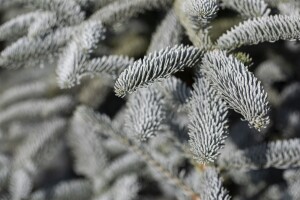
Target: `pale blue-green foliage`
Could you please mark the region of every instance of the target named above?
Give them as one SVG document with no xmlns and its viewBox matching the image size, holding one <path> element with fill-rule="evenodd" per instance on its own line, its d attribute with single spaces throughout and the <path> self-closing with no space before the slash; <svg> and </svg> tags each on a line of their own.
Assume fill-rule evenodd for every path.
<svg viewBox="0 0 300 200">
<path fill-rule="evenodd" d="M 89 181 L 83 180 L 73 180 L 69 181 L 65 181 L 58 184 L 49 190 L 38 190 L 32 193 L 30 197 L 31 200 L 45 200 L 43 199 L 56 200 L 71 199 L 75 200 L 90 199 L 92 195 L 91 183 Z"/>
<path fill-rule="evenodd" d="M 217 46 L 222 49 L 232 50 L 241 46 L 246 45 L 252 45 L 264 42 L 274 42 L 280 40 L 298 40 L 300 33 L 300 26 L 299 19 L 300 19 L 298 15 L 286 16 L 288 15 L 276 15 L 272 16 L 265 16 L 257 18 L 250 19 L 244 22 L 242 22 L 238 25 L 234 27 L 229 31 L 222 35 L 217 41 Z"/>
<path fill-rule="evenodd" d="M 185 109 L 187 103 L 190 97 L 191 93 L 191 89 L 181 80 L 173 76 L 171 76 L 163 81 L 163 82 L 155 84 L 154 87 L 158 87 L 156 88 L 161 92 L 165 99 L 166 99 L 165 104 L 167 104 L 171 107 L 175 107 L 179 109 Z"/>
<path fill-rule="evenodd" d="M 275 7 L 278 9 L 281 14 L 288 15 L 299 15 L 300 11 L 300 2 L 297 0 L 266 0 L 264 1 L 270 5 L 270 6 Z"/>
<path fill-rule="evenodd" d="M 10 192 L 12 195 L 12 199 L 23 199 L 28 197 L 32 189 L 33 184 L 31 178 L 28 173 L 24 170 L 20 169 L 16 169 L 12 174 L 10 180 Z"/>
<path fill-rule="evenodd" d="M 106 74 L 114 78 L 115 78 L 124 70 L 130 65 L 134 62 L 133 58 L 130 58 L 126 56 L 115 56 L 111 55 L 113 56 L 103 56 L 100 58 L 95 58 L 86 63 L 87 73 L 94 75 L 96 73 L 102 74 Z"/>
<path fill-rule="evenodd" d="M 271 11 L 268 7 L 267 3 L 263 0 L 222 0 L 222 5 L 224 8 L 228 8 L 234 10 L 242 15 L 243 18 L 251 18 L 265 16 L 269 15 L 270 11 Z"/>
<path fill-rule="evenodd" d="M 42 0 L 38 1 L 34 0 L 30 0 L 26 1 L 22 0 L 15 0 L 26 4 L 29 6 L 36 8 L 36 9 L 47 10 L 55 13 L 58 19 L 58 22 L 68 25 L 73 25 L 79 23 L 84 20 L 85 14 L 81 9 L 79 4 L 74 0 L 54 0 L 50 1 L 46 0 Z"/>
<path fill-rule="evenodd" d="M 174 46 L 180 43 L 183 36 L 183 30 L 182 26 L 179 21 L 178 17 L 177 17 L 175 12 L 172 8 L 168 13 L 156 30 L 152 37 L 151 42 L 149 45 L 147 52 L 150 53 L 154 51 L 160 50 L 169 46 Z"/>
<path fill-rule="evenodd" d="M 127 129 L 128 134 L 131 135 L 141 141 L 147 141 L 151 137 L 155 136 L 161 131 L 166 120 L 166 111 L 163 98 L 156 89 L 151 87 L 152 88 L 144 88 L 131 95 L 129 98 L 127 106 L 127 114 L 125 117 L 125 125 Z"/>
<path fill-rule="evenodd" d="M 299 110 L 288 110 L 288 115 L 278 116 L 279 121 L 288 121 L 283 128 L 272 124 L 273 115 L 269 116 L 269 105 L 266 91 L 277 95 L 270 100 L 276 114 L 286 110 L 288 100 L 296 91 L 280 93 L 279 87 L 273 86 L 278 82 L 285 87 L 287 82 L 293 80 L 290 74 L 284 74 L 285 63 L 281 63 L 269 56 L 274 65 L 264 65 L 264 60 L 254 61 L 253 67 L 244 65 L 243 53 L 237 51 L 239 47 L 281 40 L 298 40 L 300 35 L 299 12 L 299 2 L 295 0 L 150 0 L 0 0 L 1 20 L 5 21 L 0 27 L 1 52 L 0 57 L 0 86 L 0 198 L 17 200 L 72 199 L 126 200 L 141 199 L 183 199 L 196 200 L 231 199 L 222 184 L 221 175 L 234 182 L 232 188 L 250 186 L 233 192 L 234 198 L 248 198 L 250 193 L 256 197 L 278 192 L 278 187 L 285 190 L 282 195 L 298 198 L 297 188 L 300 182 L 290 177 L 299 175 L 298 171 L 290 168 L 299 167 L 299 140 L 293 130 L 299 122 Z M 267 168 L 291 169 L 282 173 L 285 182 L 268 187 L 268 183 L 261 178 L 254 184 L 257 177 L 251 173 L 244 175 L 231 170 L 258 170 Z M 232 17 L 243 21 L 226 32 L 215 26 L 230 10 L 234 10 Z M 257 130 L 245 126 L 235 126 L 239 120 L 233 112 L 228 116 L 227 107 L 242 115 L 243 119 Z M 279 138 L 276 142 L 270 130 L 274 130 Z M 116 53 L 122 48 L 126 49 L 123 56 Z M 260 62 L 256 72 L 257 78 L 251 73 Z M 100 75 L 97 79 L 89 80 L 86 75 L 93 77 Z M 258 130 L 271 135 L 260 134 L 257 140 Z M 130 47 L 137 52 L 130 56 Z M 155 30 L 150 30 L 155 24 L 159 24 Z M 284 45 L 284 49 L 289 53 L 289 47 Z M 213 37 L 212 32 L 221 37 Z M 54 177 L 46 175 L 50 171 Z M 17 69 L 9 72 L 5 69 Z M 83 98 L 89 95 L 89 101 Z M 295 139 L 284 139 L 290 136 Z"/>
<path fill-rule="evenodd" d="M 300 147 L 299 145 L 300 141 L 299 139 L 291 139 L 289 140 L 282 140 L 267 143 L 255 146 L 229 154 L 223 155 L 225 156 L 220 159 L 220 163 L 222 167 L 230 169 L 239 169 L 243 170 L 256 169 L 268 168 L 272 167 L 274 168 L 285 169 L 292 168 L 300 166 L 300 161 L 299 157 Z"/>
<path fill-rule="evenodd" d="M 57 51 L 62 49 L 62 48 L 72 36 L 74 28 L 66 27 L 53 32 L 44 37 L 32 37 L 34 38 L 24 36 L 13 43 L 2 51 L 0 55 L 0 66 L 11 68 L 18 68 L 23 66 L 27 64 L 32 65 L 35 63 L 41 63 L 44 59 L 48 58 L 49 59 L 53 58 L 53 56 L 57 55 Z"/>
<path fill-rule="evenodd" d="M 136 61 L 121 73 L 115 84 L 115 89 L 116 95 L 122 97 L 126 95 L 126 93 L 131 93 L 141 87 L 145 87 L 153 82 L 161 80 L 168 77 L 176 72 L 181 71 L 186 67 L 193 67 L 199 62 L 202 50 L 194 47 L 181 45 L 177 45 L 173 47 L 168 47 L 159 51 L 155 51 L 142 59 Z"/>
<path fill-rule="evenodd" d="M 192 95 L 188 105 L 189 117 L 190 122 L 188 126 L 189 130 L 189 143 L 192 151 L 196 160 L 201 163 L 207 163 L 212 162 L 216 159 L 219 154 L 219 150 L 224 146 L 224 141 L 227 135 L 227 118 L 226 120 L 227 109 L 226 105 L 221 98 L 221 96 L 214 90 L 212 88 L 209 83 L 203 75 L 198 75 L 195 82 L 193 89 Z"/>
<path fill-rule="evenodd" d="M 135 175 L 125 175 L 118 179 L 111 188 L 102 195 L 96 199 L 103 200 L 117 199 L 124 200 L 130 200 L 136 198 L 138 192 L 140 188 L 140 187 L 137 182 L 137 176 Z"/>
<path fill-rule="evenodd" d="M 101 23 L 101 22 L 92 21 L 88 22 L 82 24 L 79 33 L 73 36 L 72 40 L 70 41 L 62 54 L 58 63 L 57 71 L 58 77 L 58 81 L 61 88 L 70 87 L 74 86 L 75 84 L 80 82 L 81 77 L 86 74 L 91 73 L 88 69 L 85 69 L 85 64 L 91 56 L 89 55 L 95 47 L 99 40 L 104 39 L 105 29 Z"/>
<path fill-rule="evenodd" d="M 14 163 L 13 163 L 15 167 L 20 167 L 29 170 L 33 170 L 33 171 L 37 170 L 37 166 L 41 167 L 48 162 L 53 155 L 57 148 L 59 144 L 59 139 L 61 135 L 66 129 L 66 120 L 59 118 L 55 118 L 50 120 L 24 140 L 22 144 L 16 149 L 16 154 L 14 159 Z"/>
<path fill-rule="evenodd" d="M 253 74 L 239 61 L 231 55 L 228 56 L 225 51 L 216 50 L 206 53 L 202 61 L 202 66 L 203 72 L 214 89 L 218 91 L 222 98 L 226 101 L 229 106 L 244 117 L 244 119 L 248 121 L 250 125 L 254 127 L 259 130 L 266 127 L 269 123 L 269 119 L 268 112 L 269 108 L 267 100 L 267 95 L 264 90 L 261 84 Z"/>
<path fill-rule="evenodd" d="M 51 32 L 52 27 L 53 28 L 59 23 L 57 17 L 54 12 L 48 12 L 46 11 L 36 19 L 31 25 L 28 30 L 28 36 L 32 37 L 36 37 L 40 35 L 45 35 L 50 32 Z"/>
<path fill-rule="evenodd" d="M 90 18 L 93 20 L 101 19 L 102 22 L 106 25 L 112 25 L 115 23 L 124 21 L 133 17 L 148 10 L 151 10 L 159 8 L 166 8 L 171 5 L 172 1 L 173 0 L 154 0 L 150 1 L 146 0 L 118 0 L 116 1 L 111 3 L 95 12 Z"/>
<path fill-rule="evenodd" d="M 74 107 L 75 105 L 74 99 L 70 96 L 66 95 L 62 95 L 51 99 L 45 99 L 29 100 L 14 104 L 4 109 L 0 112 L 0 124 L 8 123 L 9 122 L 15 120 L 26 120 L 31 119 L 44 118 L 53 116 L 58 115 L 62 113 L 67 113 L 71 111 Z"/>
<path fill-rule="evenodd" d="M 299 168 L 293 168 L 295 169 L 290 169 L 285 171 L 284 174 L 284 178 L 287 182 L 288 186 L 288 188 L 287 192 L 290 197 L 294 199 L 299 199 L 300 197 L 300 193 L 298 189 L 300 185 L 299 176 L 300 178 L 300 172 Z"/>
<path fill-rule="evenodd" d="M 216 16 L 219 9 L 219 5 L 218 0 L 187 0 L 187 2 L 183 4 L 182 3 L 183 10 L 190 24 L 191 28 L 195 30 L 196 31 L 198 31 L 203 28 L 207 27 L 211 20 Z"/>
<path fill-rule="evenodd" d="M 27 29 L 31 26 L 34 21 L 38 20 L 39 17 L 43 16 L 43 12 L 37 11 L 36 12 L 32 12 L 21 15 L 10 20 L 0 25 L 0 39 L 1 41 L 5 40 L 10 39 L 24 35 L 27 33 Z"/>
<path fill-rule="evenodd" d="M 78 107 L 73 118 L 72 124 L 73 124 L 69 134 L 70 141 L 70 145 L 76 158 L 75 163 L 75 167 L 76 171 L 92 180 L 92 187 L 98 199 L 115 198 L 118 193 L 116 193 L 117 186 L 120 186 L 119 190 L 124 192 L 124 198 L 131 199 L 135 198 L 139 189 L 138 182 L 134 173 L 135 170 L 142 167 L 142 163 L 135 154 L 129 153 L 122 151 L 122 154 L 117 156 L 114 160 L 109 162 L 109 151 L 105 148 L 103 138 L 99 135 L 99 131 L 103 131 L 107 134 L 116 134 L 113 129 L 110 128 L 109 119 L 104 116 L 95 114 L 92 110 L 86 107 Z M 107 188 L 109 184 L 113 184 L 112 188 L 107 192 Z M 84 131 L 88 135 L 81 135 Z M 94 156 L 89 156 L 91 154 Z"/>
<path fill-rule="evenodd" d="M 186 181 L 200 194 L 200 198 L 204 200 L 217 200 L 215 199 L 222 200 L 230 200 L 230 195 L 229 197 L 228 192 L 222 185 L 222 181 L 220 177 L 218 176 L 218 172 L 214 169 L 209 167 L 202 172 L 200 173 L 196 171 L 190 172 L 192 173 L 188 176 Z"/>
<path fill-rule="evenodd" d="M 220 5 L 218 0 L 199 0 L 201 1 L 193 0 L 189 0 L 185 2 L 181 1 L 175 1 L 175 7 L 180 21 L 185 29 L 187 34 L 193 45 L 199 48 L 204 49 L 211 49 L 212 45 L 211 39 L 209 35 L 210 23 L 217 15 Z"/>
<path fill-rule="evenodd" d="M 15 170 L 11 171 L 12 175 L 9 180 L 9 189 L 13 199 L 21 199 L 28 198 L 34 185 L 34 181 L 38 175 L 47 164 L 53 157 L 57 151 L 60 143 L 59 140 L 60 136 L 66 129 L 66 121 L 62 119 L 55 119 L 46 123 L 36 132 L 34 132 L 21 143 L 18 147 L 15 152 L 15 156 L 12 165 Z"/>
<path fill-rule="evenodd" d="M 3 92 L 0 98 L 0 108 L 4 108 L 4 107 L 21 100 L 25 100 L 34 97 L 39 98 L 37 97 L 42 97 L 53 91 L 54 92 L 58 90 L 58 88 L 56 84 L 56 80 L 52 77 L 47 80 L 48 79 L 34 81 L 29 83 L 12 87 L 7 90 Z"/>
<path fill-rule="evenodd" d="M 73 117 L 72 122 L 72 127 L 68 135 L 69 139 L 69 143 L 75 158 L 75 169 L 78 174 L 84 175 L 90 178 L 93 178 L 101 173 L 101 172 L 107 165 L 107 157 L 100 138 L 93 129 L 93 127 L 86 125 L 84 120 L 85 120 L 80 112 L 76 112 Z M 84 132 L 86 134 L 81 134 Z"/>
</svg>

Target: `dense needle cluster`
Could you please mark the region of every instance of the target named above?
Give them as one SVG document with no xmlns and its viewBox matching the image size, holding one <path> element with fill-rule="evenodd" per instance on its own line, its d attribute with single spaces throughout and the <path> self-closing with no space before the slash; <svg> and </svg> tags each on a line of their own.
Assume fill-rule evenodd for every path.
<svg viewBox="0 0 300 200">
<path fill-rule="evenodd" d="M 300 148 L 300 94 L 299 47 L 300 31 L 300 2 L 295 0 L 67 0 L 0 0 L 0 200 L 140 200 L 159 199 L 170 200 L 289 199 L 300 199 L 299 186 Z"/>
</svg>

